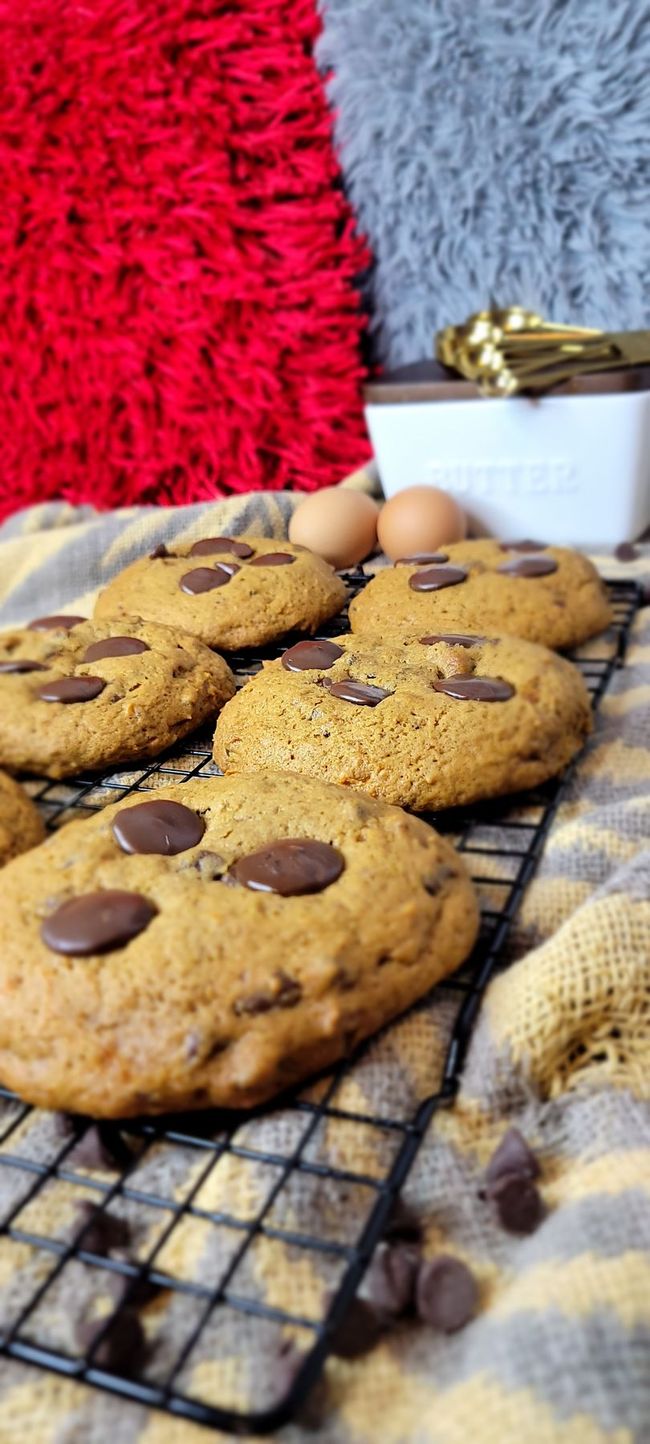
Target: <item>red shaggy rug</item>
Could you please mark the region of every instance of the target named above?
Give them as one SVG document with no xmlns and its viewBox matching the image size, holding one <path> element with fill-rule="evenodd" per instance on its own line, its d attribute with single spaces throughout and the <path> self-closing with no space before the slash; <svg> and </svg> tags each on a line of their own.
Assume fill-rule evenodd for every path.
<svg viewBox="0 0 650 1444">
<path fill-rule="evenodd" d="M 0 516 L 36 500 L 62 497 L 106 507 L 137 502 L 188 502 L 252 488 L 315 488 L 335 482 L 368 455 L 361 410 L 360 311 L 355 279 L 369 260 L 340 187 L 326 100 L 311 54 L 319 25 L 313 0 L 12 0 L 0 0 Z"/>
</svg>

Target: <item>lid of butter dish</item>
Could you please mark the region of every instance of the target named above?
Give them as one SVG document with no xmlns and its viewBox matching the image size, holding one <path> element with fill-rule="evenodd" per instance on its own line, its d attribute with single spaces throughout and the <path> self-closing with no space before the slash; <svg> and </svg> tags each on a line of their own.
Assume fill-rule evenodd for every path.
<svg viewBox="0 0 650 1444">
<path fill-rule="evenodd" d="M 465 379 L 457 373 L 433 359 L 425 359 L 387 372 L 366 384 L 364 394 L 365 404 L 393 404 L 411 402 L 484 399 L 478 385 Z M 650 367 L 640 366 L 582 375 L 553 388 L 547 395 L 558 396 L 581 396 L 603 394 L 613 394 L 650 389 Z"/>
</svg>

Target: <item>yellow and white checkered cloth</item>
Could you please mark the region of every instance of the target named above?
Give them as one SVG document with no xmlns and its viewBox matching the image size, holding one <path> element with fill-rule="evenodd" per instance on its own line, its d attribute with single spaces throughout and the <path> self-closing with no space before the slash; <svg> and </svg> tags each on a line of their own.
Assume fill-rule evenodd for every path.
<svg viewBox="0 0 650 1444">
<path fill-rule="evenodd" d="M 595 736 L 551 832 L 540 868 L 527 891 L 510 946 L 512 965 L 491 985 L 474 1035 L 459 1099 L 452 1110 L 439 1114 L 410 1175 L 405 1195 L 426 1221 L 426 1252 L 449 1251 L 470 1263 L 481 1287 L 481 1309 L 473 1323 L 450 1338 L 405 1321 L 354 1364 L 332 1359 L 308 1419 L 280 1431 L 281 1444 L 545 1444 L 649 1444 L 650 1428 L 650 607 L 637 616 L 627 664 L 604 699 Z M 254 531 L 282 537 L 297 497 L 255 497 L 169 511 L 154 508 L 102 516 L 56 504 L 34 509 L 0 527 L 0 626 L 47 611 L 85 611 L 96 588 L 138 554 L 160 542 L 210 531 Z M 18 1363 L 0 1360 L 0 1444 L 201 1444 L 206 1432 Z M 403 1100 L 406 1112 L 431 1091 L 449 1032 L 447 1001 L 408 1015 L 379 1041 L 336 1098 L 340 1106 L 368 1114 Z M 476 1194 L 480 1171 L 509 1123 L 516 1121 L 542 1160 L 547 1219 L 536 1233 L 522 1240 L 501 1232 Z M 332 1281 L 307 1255 L 263 1237 L 249 1259 L 250 1284 L 266 1302 L 302 1315 L 317 1312 Z M 206 1397 L 245 1408 L 263 1372 L 264 1343 L 214 1329 L 184 1383 Z M 321 1139 L 322 1158 L 358 1173 L 375 1174 L 386 1166 L 371 1131 L 332 1124 Z M 279 1203 L 278 1225 L 311 1232 L 335 1227 L 341 1199 L 298 1182 Z M 204 1184 L 208 1207 L 244 1213 L 258 1201 L 262 1183 L 254 1168 L 233 1170 L 226 1157 Z M 196 1278 L 214 1263 L 215 1240 L 190 1221 L 173 1235 L 161 1265 L 182 1278 Z M 29 1248 L 0 1241 L 0 1314 L 18 1296 L 21 1270 L 34 1282 Z M 51 1232 L 72 1216 L 73 1193 L 62 1184 L 55 1196 L 36 1198 L 29 1226 Z M 267 1119 L 264 1147 L 287 1147 L 288 1116 L 280 1113 Z M 648 575 L 648 553 L 625 567 L 597 557 L 607 574 Z M 146 1329 L 163 1355 L 170 1326 L 152 1307 Z M 43 1325 L 63 1339 L 70 1315 L 62 1296 Z M 48 1125 L 46 1115 L 31 1114 L 30 1139 Z M 142 1242 L 150 1244 L 156 1221 L 139 1219 Z"/>
</svg>

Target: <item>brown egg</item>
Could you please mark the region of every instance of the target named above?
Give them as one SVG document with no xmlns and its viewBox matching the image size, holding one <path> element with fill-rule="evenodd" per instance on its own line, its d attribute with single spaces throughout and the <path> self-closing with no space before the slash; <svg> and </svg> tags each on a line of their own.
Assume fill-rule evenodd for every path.
<svg viewBox="0 0 650 1444">
<path fill-rule="evenodd" d="M 292 543 L 305 546 L 339 569 L 354 565 L 366 558 L 375 547 L 379 509 L 377 503 L 364 493 L 340 487 L 322 489 L 308 496 L 294 512 L 289 525 L 289 539 Z"/>
<path fill-rule="evenodd" d="M 464 539 L 467 531 L 467 519 L 458 502 L 448 493 L 440 489 L 422 485 L 404 489 L 387 501 L 380 512 L 378 523 L 378 537 L 381 548 L 394 561 L 418 553 L 434 552 L 438 547 Z"/>
</svg>

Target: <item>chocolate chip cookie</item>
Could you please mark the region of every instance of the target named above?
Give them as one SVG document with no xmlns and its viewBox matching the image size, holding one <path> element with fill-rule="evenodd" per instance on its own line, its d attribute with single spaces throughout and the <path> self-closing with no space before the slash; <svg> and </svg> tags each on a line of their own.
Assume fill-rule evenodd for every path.
<svg viewBox="0 0 650 1444">
<path fill-rule="evenodd" d="M 251 1106 L 333 1062 L 409 1005 L 465 959 L 476 937 L 478 918 L 474 889 L 452 847 L 424 823 L 355 792 L 288 775 L 264 774 L 254 778 L 205 778 L 124 800 L 81 822 L 70 823 L 42 847 L 8 865 L 0 927 L 0 1079 L 34 1104 L 107 1118 L 207 1106 Z"/>
<path fill-rule="evenodd" d="M 236 688 L 228 665 L 195 637 L 131 616 L 90 621 L 81 619 L 42 618 L 30 626 L 0 635 L 0 763 L 13 771 L 28 771 L 58 778 L 119 763 L 153 757 L 208 718 L 213 717 Z"/>
<path fill-rule="evenodd" d="M 350 605 L 350 621 L 353 631 L 385 635 L 388 631 L 414 637 L 429 632 L 507 633 L 559 649 L 574 647 L 609 626 L 613 615 L 604 585 L 590 560 L 577 552 L 531 541 L 503 543 L 486 538 L 448 545 L 430 559 L 406 558 L 378 573 Z"/>
<path fill-rule="evenodd" d="M 351 634 L 328 640 L 304 641 L 289 649 L 280 660 L 268 662 L 223 709 L 215 734 L 214 757 L 225 773 L 251 773 L 268 768 L 286 769 L 361 789 L 374 796 L 418 810 L 449 807 L 532 787 L 561 770 L 581 747 L 591 728 L 591 710 L 584 680 L 573 664 L 547 649 L 512 637 L 490 638 L 456 634 L 424 636 L 416 641 Z"/>
<path fill-rule="evenodd" d="M 96 603 L 95 617 L 136 611 L 145 618 L 190 631 L 209 645 L 229 650 L 261 645 L 295 629 L 310 634 L 341 609 L 346 599 L 346 587 L 327 562 L 298 546 L 254 536 L 236 537 L 208 537 L 189 545 L 175 545 L 171 551 L 159 546 L 152 554 L 133 563 L 108 584 Z"/>
<path fill-rule="evenodd" d="M 0 771 L 0 866 L 41 842 L 44 836 L 44 827 L 38 811 L 22 787 L 5 773 Z"/>
</svg>

